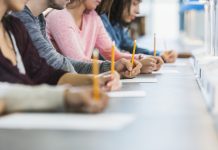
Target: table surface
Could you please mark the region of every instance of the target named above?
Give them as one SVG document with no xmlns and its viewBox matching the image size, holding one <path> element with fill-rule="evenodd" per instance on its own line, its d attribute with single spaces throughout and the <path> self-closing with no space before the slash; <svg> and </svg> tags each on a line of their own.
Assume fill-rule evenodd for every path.
<svg viewBox="0 0 218 150">
<path fill-rule="evenodd" d="M 0 150 L 61 150 L 59 149 L 67 150 L 218 150 L 218 141 L 214 121 L 208 112 L 202 95 L 195 78 L 191 65 L 190 65 L 177 67 L 164 67 L 168 69 L 176 69 L 181 73 L 177 74 L 171 74 L 155 75 L 158 79 L 158 83 L 145 83 L 141 84 L 135 83 L 124 84 L 123 90 L 142 90 L 146 91 L 147 95 L 145 98 L 129 98 L 125 100 L 117 99 L 111 99 L 109 106 L 104 113 L 120 113 L 133 114 L 137 116 L 136 121 L 119 131 L 62 131 L 18 130 L 0 130 Z M 178 60 L 182 62 L 190 62 L 187 60 Z"/>
</svg>

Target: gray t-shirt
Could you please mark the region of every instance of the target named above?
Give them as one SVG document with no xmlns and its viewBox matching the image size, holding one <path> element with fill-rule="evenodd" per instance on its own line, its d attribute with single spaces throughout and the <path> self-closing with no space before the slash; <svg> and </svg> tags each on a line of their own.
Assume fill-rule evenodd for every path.
<svg viewBox="0 0 218 150">
<path fill-rule="evenodd" d="M 57 52 L 57 51 L 51 43 L 46 34 L 46 23 L 43 14 L 37 17 L 33 16 L 32 12 L 27 8 L 29 7 L 25 7 L 25 8 L 22 12 L 14 13 L 13 14 L 13 15 L 21 20 L 24 24 L 33 42 L 33 43 L 37 50 L 40 56 L 46 60 L 48 64 L 56 69 L 59 69 L 70 72 L 75 73 L 87 74 L 92 72 L 92 65 L 91 63 L 76 61 L 64 56 Z M 111 63 L 107 61 L 100 63 L 100 73 L 105 72 L 110 70 Z"/>
</svg>

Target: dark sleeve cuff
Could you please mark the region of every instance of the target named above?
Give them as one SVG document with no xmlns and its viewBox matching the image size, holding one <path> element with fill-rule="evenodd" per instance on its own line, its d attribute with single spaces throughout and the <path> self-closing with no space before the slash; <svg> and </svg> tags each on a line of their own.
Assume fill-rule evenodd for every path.
<svg viewBox="0 0 218 150">
<path fill-rule="evenodd" d="M 57 85 L 57 84 L 59 80 L 63 75 L 67 73 L 66 71 L 58 70 L 56 71 L 52 74 L 51 75 L 47 83 L 50 85 Z"/>
<path fill-rule="evenodd" d="M 103 61 L 105 62 L 101 63 L 100 68 L 100 73 L 102 73 L 107 72 L 111 70 L 111 62 L 107 61 Z"/>
</svg>

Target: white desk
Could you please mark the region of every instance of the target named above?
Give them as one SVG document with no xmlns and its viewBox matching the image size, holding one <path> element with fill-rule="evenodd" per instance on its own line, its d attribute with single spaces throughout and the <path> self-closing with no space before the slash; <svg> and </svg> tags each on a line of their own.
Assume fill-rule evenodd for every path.
<svg viewBox="0 0 218 150">
<path fill-rule="evenodd" d="M 158 83 L 128 84 L 124 84 L 124 90 L 146 90 L 147 96 L 142 100 L 137 98 L 128 100 L 114 99 L 111 100 L 108 108 L 104 113 L 118 112 L 121 113 L 129 113 L 137 115 L 138 119 L 132 124 L 120 131 L 110 131 L 105 132 L 101 131 L 97 132 L 73 131 L 36 131 L 0 130 L 0 149 L 3 150 L 82 150 L 218 150 L 218 141 L 214 123 L 211 117 L 208 113 L 201 93 L 197 83 L 192 69 L 190 65 L 177 67 L 176 69 L 182 73 L 178 74 L 157 75 Z M 183 62 L 188 62 L 188 60 L 180 60 Z M 171 69 L 169 66 L 167 69 Z"/>
</svg>

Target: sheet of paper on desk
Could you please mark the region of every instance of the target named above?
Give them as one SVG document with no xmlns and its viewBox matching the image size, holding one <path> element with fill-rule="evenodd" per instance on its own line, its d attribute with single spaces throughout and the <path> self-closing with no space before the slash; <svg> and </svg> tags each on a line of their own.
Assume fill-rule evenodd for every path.
<svg viewBox="0 0 218 150">
<path fill-rule="evenodd" d="M 145 97 L 146 96 L 146 92 L 144 91 L 117 91 L 113 92 L 109 92 L 108 95 L 109 97 L 114 98 L 132 98 Z"/>
<path fill-rule="evenodd" d="M 155 77 L 143 77 L 142 76 L 132 79 L 124 79 L 120 81 L 123 83 L 154 83 L 158 82 L 157 78 Z"/>
<path fill-rule="evenodd" d="M 159 71 L 151 73 L 154 74 L 176 74 L 181 73 L 177 70 L 169 69 L 162 69 Z"/>
<path fill-rule="evenodd" d="M 134 115 L 126 114 L 100 114 L 96 115 L 74 114 L 49 114 L 25 113 L 17 113 L 19 114 L 14 114 L 3 117 L 0 120 L 0 129 L 16 129 L 29 130 L 33 129 L 40 130 L 71 130 L 92 131 L 113 130 L 121 130 L 135 120 L 135 116 Z"/>
<path fill-rule="evenodd" d="M 177 62 L 175 63 L 168 63 L 164 64 L 164 66 L 169 67 L 183 67 L 189 65 L 187 63 L 183 62 Z"/>
</svg>

